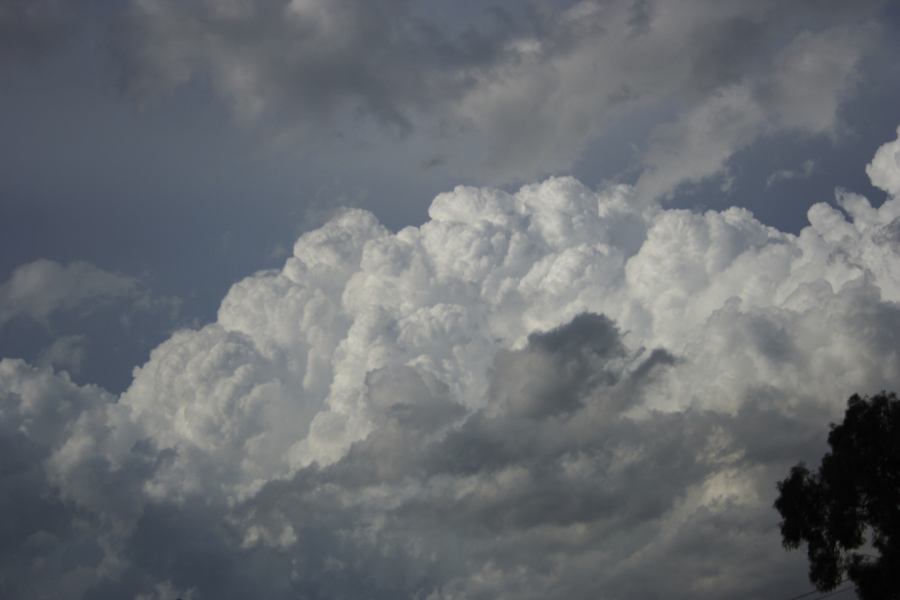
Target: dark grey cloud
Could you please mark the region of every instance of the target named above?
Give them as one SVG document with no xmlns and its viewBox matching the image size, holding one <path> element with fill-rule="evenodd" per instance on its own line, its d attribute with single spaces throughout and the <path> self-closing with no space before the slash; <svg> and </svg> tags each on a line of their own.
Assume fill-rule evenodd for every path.
<svg viewBox="0 0 900 600">
<path fill-rule="evenodd" d="M 121 85 L 142 103 L 193 82 L 209 84 L 240 118 L 279 142 L 317 147 L 334 134 L 352 144 L 371 143 L 390 131 L 443 158 L 446 169 L 492 183 L 520 181 L 571 169 L 591 143 L 604 136 L 613 123 L 650 110 L 665 116 L 643 140 L 634 166 L 643 171 L 641 191 L 650 196 L 670 194 L 679 184 L 697 182 L 721 173 L 729 157 L 765 134 L 786 131 L 816 136 L 837 134 L 842 127 L 838 109 L 855 93 L 859 61 L 884 46 L 878 19 L 886 4 L 876 0 L 847 4 L 809 0 L 801 2 L 651 2 L 500 3 L 489 7 L 461 5 L 453 20 L 433 6 L 401 0 L 341 0 L 337 2 L 262 0 L 242 3 L 181 2 L 135 2 L 94 12 L 109 17 L 102 27 L 114 52 Z M 81 18 L 51 2 L 43 2 L 48 8 L 28 10 L 16 2 L 10 18 L 39 22 L 55 18 L 74 22 Z M 28 26 L 20 35 L 39 44 L 38 26 Z"/>
<path fill-rule="evenodd" d="M 0 420 L 0 450 L 3 456 L 0 474 L 0 508 L 11 518 L 4 519 L 0 537 L 0 554 L 3 565 L 0 577 L 0 594 L 6 597 L 58 597 L 78 594 L 92 578 L 91 574 L 103 555 L 93 535 L 88 516 L 64 501 L 49 479 L 44 463 L 64 440 L 67 428 L 83 413 L 112 398 L 99 390 L 79 388 L 65 376 L 55 376 L 50 370 L 33 368 L 20 361 L 3 360 L 0 364 L 0 404 L 3 416 Z"/>
<path fill-rule="evenodd" d="M 359 135 L 358 114 L 399 131 L 415 131 L 440 149 L 457 172 L 478 173 L 481 180 L 504 183 L 569 170 L 591 141 L 601 136 L 612 121 L 649 108 L 670 112 L 641 151 L 637 165 L 644 171 L 641 192 L 653 196 L 670 193 L 681 183 L 699 181 L 720 173 L 729 157 L 767 132 L 790 130 L 809 135 L 833 135 L 839 128 L 838 108 L 854 92 L 854 69 L 863 56 L 879 47 L 877 18 L 882 2 L 855 3 L 852 8 L 836 3 L 741 3 L 577 2 L 566 6 L 544 3 L 475 13 L 465 28 L 447 26 L 410 2 L 259 2 L 241 6 L 162 2 L 140 5 L 131 12 L 123 56 L 129 57 L 130 87 L 143 95 L 207 73 L 223 97 L 244 117 L 271 117 L 277 130 L 295 127 L 309 135 L 323 120 L 346 135 Z"/>
<path fill-rule="evenodd" d="M 424 15 L 408 0 L 379 0 L 372 2 L 341 0 L 336 2 L 264 0 L 240 4 L 192 2 L 160 2 L 135 4 L 124 19 L 125 26 L 119 43 L 127 62 L 122 68 L 127 87 L 137 95 L 153 94 L 208 72 L 216 85 L 242 116 L 252 117 L 268 111 L 285 114 L 291 119 L 324 119 L 339 114 L 365 114 L 402 131 L 411 127 L 412 111 L 452 102 L 476 82 L 468 70 L 478 71 L 508 53 L 504 46 L 515 30 L 514 20 L 494 17 L 485 22 L 486 31 L 470 28 L 451 36 Z"/>
</svg>

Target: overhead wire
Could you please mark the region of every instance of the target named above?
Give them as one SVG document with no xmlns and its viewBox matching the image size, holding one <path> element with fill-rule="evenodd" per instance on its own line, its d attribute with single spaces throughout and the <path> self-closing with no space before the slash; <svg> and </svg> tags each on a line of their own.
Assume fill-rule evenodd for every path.
<svg viewBox="0 0 900 600">
<path fill-rule="evenodd" d="M 817 597 L 812 600 L 818 600 L 839 594 L 845 592 L 854 590 L 854 586 L 850 586 L 836 590 L 830 592 Z"/>
<path fill-rule="evenodd" d="M 848 591 L 853 590 L 854 586 L 848 586 L 844 588 L 832 590 L 823 594 L 809 599 L 812 600 L 818 600 L 842 593 Z M 798 600 L 812 596 L 816 594 L 820 594 L 820 590 L 813 590 L 805 593 L 787 598 L 784 600 Z M 842 580 L 836 585 L 840 585 L 847 580 Z"/>
<path fill-rule="evenodd" d="M 785 599 L 786 600 L 799 600 L 819 593 L 819 590 L 814 590 L 809 592 L 798 595 Z"/>
</svg>

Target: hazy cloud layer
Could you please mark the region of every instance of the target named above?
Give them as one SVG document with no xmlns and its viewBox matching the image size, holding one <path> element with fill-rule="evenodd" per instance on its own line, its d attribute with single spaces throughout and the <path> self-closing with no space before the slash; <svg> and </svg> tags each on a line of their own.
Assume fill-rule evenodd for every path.
<svg viewBox="0 0 900 600">
<path fill-rule="evenodd" d="M 67 374 L 9 359 L 0 361 L 0 442 L 3 458 L 0 504 L 7 515 L 0 550 L 0 596 L 72 598 L 293 598 L 772 598 L 807 591 L 802 556 L 782 554 L 773 508 L 774 482 L 795 462 L 821 454 L 828 421 L 838 417 L 848 394 L 895 387 L 900 376 L 900 216 L 898 140 L 881 147 L 866 172 L 891 197 L 876 209 L 863 197 L 842 191 L 838 209 L 819 203 L 809 210 L 810 225 L 796 237 L 762 225 L 742 208 L 695 213 L 634 200 L 635 189 L 623 185 L 595 193 L 570 178 L 555 178 L 511 193 L 464 186 L 434 198 L 427 223 L 391 234 L 369 213 L 352 209 L 299 238 L 282 269 L 258 273 L 234 285 L 222 302 L 217 321 L 198 330 L 181 330 L 156 348 L 119 399 L 96 387 L 74 385 Z"/>
</svg>

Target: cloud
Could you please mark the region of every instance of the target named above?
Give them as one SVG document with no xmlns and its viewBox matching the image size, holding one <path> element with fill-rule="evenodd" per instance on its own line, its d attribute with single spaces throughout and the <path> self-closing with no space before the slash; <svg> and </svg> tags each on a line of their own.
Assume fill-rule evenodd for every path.
<svg viewBox="0 0 900 600">
<path fill-rule="evenodd" d="M 12 319 L 25 316 L 48 327 L 51 318 L 59 313 L 77 313 L 86 314 L 106 305 L 123 302 L 139 308 L 149 308 L 158 305 L 174 310 L 177 303 L 168 298 L 159 299 L 151 297 L 145 286 L 137 279 L 124 275 L 103 270 L 87 262 L 77 261 L 65 264 L 45 259 L 40 259 L 17 267 L 6 282 L 0 284 L 0 327 Z"/>
<path fill-rule="evenodd" d="M 37 362 L 40 366 L 51 367 L 58 370 L 64 370 L 76 376 L 80 373 L 89 339 L 85 335 L 77 334 L 63 336 L 55 340 L 46 348 L 42 352 Z"/>
<path fill-rule="evenodd" d="M 873 184 L 893 196 L 900 196 L 900 143 L 896 140 L 884 144 L 877 151 L 872 161 L 866 168 L 866 172 Z M 900 128 L 898 128 L 898 137 L 900 137 Z"/>
<path fill-rule="evenodd" d="M 777 183 L 799 178 L 808 179 L 812 173 L 815 167 L 815 162 L 810 159 L 804 162 L 801 169 L 796 170 L 786 169 L 782 169 L 775 171 L 768 176 L 766 180 L 766 187 L 768 188 Z"/>
<path fill-rule="evenodd" d="M 864 61 L 884 46 L 885 33 L 879 27 L 886 1 L 868 0 L 848 4 L 829 0 L 777 1 L 634 0 L 519 3 L 502 0 L 490 9 L 475 3 L 457 3 L 449 14 L 437 3 L 416 3 L 405 0 L 252 0 L 240 3 L 203 0 L 132 0 L 120 3 L 95 3 L 79 11 L 58 0 L 0 0 L 0 27 L 8 46 L 44 54 L 77 34 L 93 38 L 87 46 L 111 49 L 117 80 L 130 97 L 143 104 L 190 84 L 209 90 L 271 150 L 308 157 L 361 151 L 365 162 L 415 162 L 441 181 L 460 179 L 505 186 L 585 167 L 598 146 L 616 153 L 634 144 L 636 156 L 620 168 L 629 181 L 638 178 L 637 197 L 669 196 L 679 187 L 722 174 L 732 156 L 762 137 L 778 134 L 838 137 L 844 129 L 840 109 L 871 76 Z M 210 102 L 202 92 L 195 100 Z"/>
<path fill-rule="evenodd" d="M 464 40 L 451 40 L 435 24 L 419 16 L 411 3 L 404 0 L 379 0 L 375 2 L 303 0 L 280 2 L 257 0 L 248 3 L 180 2 L 157 0 L 132 2 L 124 23 L 129 35 L 122 40 L 129 57 L 128 85 L 137 94 L 153 93 L 183 83 L 198 74 L 208 72 L 218 88 L 243 118 L 255 117 L 270 111 L 317 118 L 359 111 L 402 130 L 410 126 L 411 110 L 441 102 L 445 94 L 453 96 L 468 85 L 466 70 L 494 60 L 494 56 L 505 52 L 503 23 L 498 21 L 496 35 L 485 35 L 473 29 L 466 32 Z"/>
<path fill-rule="evenodd" d="M 102 560 L 103 552 L 91 528 L 80 516 L 77 507 L 64 503 L 48 477 L 44 462 L 67 440 L 69 427 L 83 414 L 115 399 L 95 386 L 80 387 L 72 383 L 67 374 L 55 374 L 48 368 L 31 367 L 20 360 L 1 359 L 0 364 L 0 446 L 4 457 L 0 485 L 0 508 L 9 516 L 0 527 L 0 558 L 1 562 L 0 594 L 7 597 L 79 597 L 97 575 L 98 563 Z"/>
<path fill-rule="evenodd" d="M 809 135 L 837 135 L 839 107 L 857 81 L 856 70 L 874 31 L 871 26 L 838 26 L 813 33 L 804 32 L 775 54 L 770 69 L 752 77 L 745 77 L 726 87 L 721 87 L 686 111 L 672 124 L 659 128 L 644 158 L 644 169 L 636 184 L 638 195 L 655 198 L 672 194 L 679 185 L 697 183 L 723 172 L 727 162 L 735 152 L 747 147 L 760 137 L 780 131 L 798 132 Z"/>
<path fill-rule="evenodd" d="M 10 360 L 0 362 L 0 442 L 15 459 L 3 473 L 3 507 L 26 517 L 6 527 L 0 571 L 5 595 L 105 598 L 182 594 L 205 597 L 624 598 L 780 597 L 807 591 L 803 556 L 782 554 L 773 508 L 774 484 L 795 461 L 820 457 L 828 428 L 849 395 L 894 387 L 900 378 L 900 198 L 895 193 L 877 208 L 849 191 L 809 209 L 809 225 L 796 236 L 765 226 L 742 208 L 697 213 L 634 200 L 631 186 L 592 191 L 571 178 L 554 178 L 510 192 L 462 186 L 434 198 L 426 224 L 391 233 L 366 211 L 349 210 L 299 238 L 281 270 L 262 271 L 235 284 L 223 300 L 215 324 L 178 332 L 155 349 L 118 399 L 93 386 L 77 386 L 64 374 Z M 874 182 L 889 182 L 890 166 L 885 145 L 868 168 Z"/>
<path fill-rule="evenodd" d="M 484 11 L 465 10 L 447 23 L 435 12 L 404 0 L 318 0 L 231 2 L 134 0 L 121 18 L 117 45 L 126 87 L 139 98 L 151 97 L 195 79 L 208 79 L 240 118 L 282 135 L 292 130 L 302 139 L 316 139 L 323 131 L 364 138 L 365 123 L 376 123 L 398 133 L 414 132 L 431 156 L 441 156 L 446 168 L 494 184 L 527 181 L 552 173 L 570 171 L 591 144 L 604 137 L 610 124 L 654 115 L 649 139 L 626 140 L 640 144 L 638 194 L 653 197 L 670 194 L 679 184 L 696 182 L 720 173 L 730 156 L 763 135 L 786 131 L 808 135 L 835 135 L 839 127 L 838 110 L 857 84 L 860 60 L 880 42 L 876 18 L 883 3 L 777 2 L 638 1 L 511 4 Z"/>
</svg>

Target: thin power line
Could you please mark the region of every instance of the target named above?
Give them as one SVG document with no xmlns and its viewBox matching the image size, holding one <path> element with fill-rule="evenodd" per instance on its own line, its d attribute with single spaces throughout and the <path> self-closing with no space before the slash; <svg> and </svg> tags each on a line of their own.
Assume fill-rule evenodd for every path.
<svg viewBox="0 0 900 600">
<path fill-rule="evenodd" d="M 849 587 L 842 588 L 838 590 L 833 591 L 817 597 L 813 600 L 818 600 L 839 594 L 844 592 L 851 591 L 855 588 L 852 586 L 847 586 Z"/>
<path fill-rule="evenodd" d="M 818 590 L 814 590 L 809 592 L 791 597 L 786 599 L 787 600 L 797 600 L 808 597 L 815 594 L 819 593 L 819 591 Z"/>
<path fill-rule="evenodd" d="M 818 590 L 815 590 L 795 596 L 785 599 L 788 600 L 797 600 L 808 597 L 815 594 L 817 594 L 820 592 Z"/>
<path fill-rule="evenodd" d="M 825 598 L 841 593 L 854 589 L 852 585 L 841 589 L 831 591 L 810 600 L 820 600 L 821 598 Z M 785 600 L 798 600 L 812 596 L 820 593 L 819 590 L 814 590 L 809 592 L 788 598 Z M 845 581 L 841 581 L 837 584 L 839 585 Z"/>
</svg>

